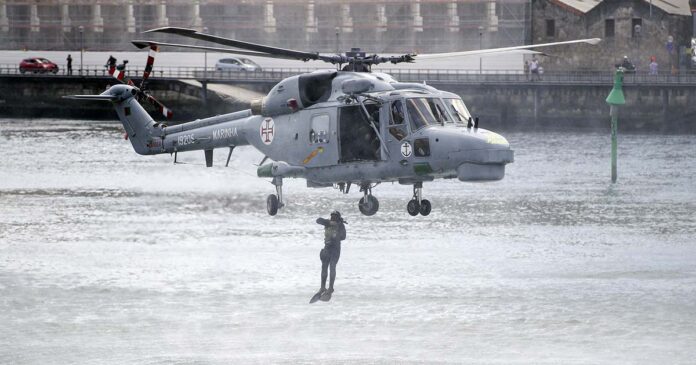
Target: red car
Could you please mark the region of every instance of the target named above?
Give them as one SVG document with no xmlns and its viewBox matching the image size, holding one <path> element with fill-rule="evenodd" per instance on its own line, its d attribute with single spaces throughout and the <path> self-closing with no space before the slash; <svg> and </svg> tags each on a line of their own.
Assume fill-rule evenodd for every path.
<svg viewBox="0 0 696 365">
<path fill-rule="evenodd" d="M 38 73 L 42 73 L 51 72 L 55 74 L 57 73 L 59 69 L 57 65 L 46 58 L 29 58 L 25 59 L 20 62 L 19 69 L 21 73 L 29 72 Z"/>
</svg>

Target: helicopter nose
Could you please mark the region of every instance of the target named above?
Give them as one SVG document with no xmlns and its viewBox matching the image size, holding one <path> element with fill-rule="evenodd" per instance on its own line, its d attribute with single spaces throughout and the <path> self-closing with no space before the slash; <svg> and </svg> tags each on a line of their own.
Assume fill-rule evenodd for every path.
<svg viewBox="0 0 696 365">
<path fill-rule="evenodd" d="M 456 157 L 462 162 L 457 167 L 457 176 L 460 181 L 493 181 L 500 180 L 504 177 L 505 171 L 505 165 L 514 161 L 514 152 L 505 138 L 495 133 L 487 131 L 482 131 L 477 133 L 465 134 L 460 140 L 460 150 Z"/>
</svg>

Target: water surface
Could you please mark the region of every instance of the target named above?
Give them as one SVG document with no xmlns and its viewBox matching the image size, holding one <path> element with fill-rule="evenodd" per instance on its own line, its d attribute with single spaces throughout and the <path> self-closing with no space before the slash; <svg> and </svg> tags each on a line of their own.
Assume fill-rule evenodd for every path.
<svg viewBox="0 0 696 365">
<path fill-rule="evenodd" d="M 502 182 L 477 184 L 443 181 L 425 184 L 424 196 L 434 203 L 430 217 L 410 217 L 404 208 L 413 191 L 407 186 L 384 184 L 373 190 L 382 207 L 375 217 L 363 217 L 357 210 L 358 191 L 343 195 L 332 189 L 307 189 L 303 180 L 285 182 L 287 206 L 276 218 L 265 214 L 265 197 L 274 191 L 270 182 L 255 177 L 255 165 L 263 156 L 249 147 L 236 150 L 229 168 L 223 168 L 227 152 L 217 151 L 214 168 L 205 168 L 203 153 L 182 153 L 176 166 L 169 155 L 146 157 L 135 155 L 118 124 L 61 120 L 0 120 L 0 343 L 0 363 L 205 364 L 290 362 L 413 363 L 540 364 L 692 363 L 696 355 L 696 146 L 692 136 L 621 135 L 619 139 L 619 182 L 609 184 L 609 136 L 601 134 L 559 133 L 504 133 L 517 153 Z M 319 285 L 321 229 L 313 220 L 338 208 L 349 222 L 334 297 L 330 303 L 306 304 Z"/>
</svg>

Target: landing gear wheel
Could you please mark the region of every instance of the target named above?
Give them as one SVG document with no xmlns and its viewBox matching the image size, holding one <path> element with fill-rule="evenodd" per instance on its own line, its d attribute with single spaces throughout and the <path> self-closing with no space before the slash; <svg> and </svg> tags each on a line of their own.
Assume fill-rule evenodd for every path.
<svg viewBox="0 0 696 365">
<path fill-rule="evenodd" d="M 424 199 L 422 199 L 420 204 L 419 211 L 422 216 L 426 216 L 430 214 L 431 210 L 431 204 L 428 200 Z"/>
<path fill-rule="evenodd" d="M 360 199 L 359 204 L 359 209 L 361 213 L 367 216 L 372 216 L 377 212 L 379 208 L 379 204 L 378 199 L 371 195 L 367 195 Z"/>
<path fill-rule="evenodd" d="M 273 194 L 272 194 L 267 197 L 267 210 L 269 215 L 274 216 L 277 214 L 279 206 L 279 201 L 277 196 Z"/>
<path fill-rule="evenodd" d="M 417 200 L 413 199 L 409 201 L 407 205 L 407 209 L 408 213 L 412 216 L 415 216 L 419 214 L 420 208 L 419 204 L 418 204 Z"/>
</svg>

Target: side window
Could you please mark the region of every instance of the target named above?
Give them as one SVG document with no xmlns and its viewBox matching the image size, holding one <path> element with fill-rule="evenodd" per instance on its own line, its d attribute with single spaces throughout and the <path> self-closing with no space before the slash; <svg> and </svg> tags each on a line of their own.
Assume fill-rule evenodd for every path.
<svg viewBox="0 0 696 365">
<path fill-rule="evenodd" d="M 404 122 L 404 115 L 403 104 L 401 100 L 398 100 L 391 103 L 391 114 L 390 125 L 396 125 L 403 124 Z"/>
<path fill-rule="evenodd" d="M 415 131 L 427 125 L 425 118 L 415 105 L 414 99 L 408 99 L 408 109 L 410 120 L 412 130 Z"/>
<path fill-rule="evenodd" d="M 400 141 L 405 138 L 408 134 L 407 128 L 404 124 L 405 120 L 403 104 L 401 100 L 398 100 L 391 103 L 391 112 L 389 124 L 389 133 L 395 138 Z"/>
<path fill-rule="evenodd" d="M 421 138 L 423 139 L 416 139 L 414 142 L 414 148 L 415 156 L 418 157 L 423 157 L 430 156 L 429 139 L 425 138 Z"/>
<path fill-rule="evenodd" d="M 320 114 L 312 117 L 310 125 L 309 139 L 310 143 L 314 144 L 329 143 L 329 132 L 330 118 L 328 114 Z"/>
</svg>

